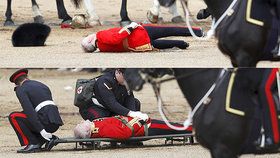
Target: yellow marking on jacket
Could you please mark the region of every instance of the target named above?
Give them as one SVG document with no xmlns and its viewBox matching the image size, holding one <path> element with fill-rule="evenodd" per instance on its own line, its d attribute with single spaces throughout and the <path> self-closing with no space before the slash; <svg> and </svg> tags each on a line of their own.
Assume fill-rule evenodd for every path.
<svg viewBox="0 0 280 158">
<path fill-rule="evenodd" d="M 226 111 L 227 111 L 234 114 L 242 116 L 246 115 L 245 114 L 244 112 L 236 109 L 231 108 L 230 104 L 232 89 L 234 81 L 236 74 L 234 71 L 231 75 L 227 91 L 226 98 Z"/>
</svg>

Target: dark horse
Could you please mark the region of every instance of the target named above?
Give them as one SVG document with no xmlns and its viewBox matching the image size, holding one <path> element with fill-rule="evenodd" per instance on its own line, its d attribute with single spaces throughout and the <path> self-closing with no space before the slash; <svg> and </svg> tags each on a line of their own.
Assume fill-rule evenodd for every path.
<svg viewBox="0 0 280 158">
<path fill-rule="evenodd" d="M 230 57 L 233 66 L 248 67 L 255 67 L 258 61 L 265 60 L 280 60 L 273 58 L 272 52 L 270 54 L 272 48 L 268 48 L 266 45 L 268 40 L 273 21 L 272 18 L 273 16 L 270 11 L 272 7 L 265 1 L 260 1 L 254 0 L 254 5 L 257 4 L 259 5 L 258 12 L 265 16 L 263 21 L 256 21 L 250 17 L 250 12 L 246 10 L 252 8 L 247 8 L 252 1 L 246 1 L 238 0 L 234 7 L 233 6 L 234 11 L 231 15 L 226 17 L 216 29 L 216 36 L 218 39 L 218 47 L 222 52 Z M 215 19 L 218 20 L 228 7 L 229 7 L 233 0 L 204 0 L 207 5 L 210 12 Z M 275 46 L 277 42 L 277 37 L 278 36 L 274 37 L 271 43 Z M 277 35 L 277 30 L 279 31 L 279 27 L 278 29 L 273 33 Z M 249 20 L 249 23 L 246 19 L 246 15 Z M 186 2 L 189 0 L 181 0 Z"/>
<path fill-rule="evenodd" d="M 212 157 L 217 158 L 235 158 L 242 154 L 249 153 L 257 153 L 258 151 L 254 143 L 259 136 L 261 128 L 260 111 L 260 106 L 257 97 L 257 92 L 258 83 L 254 80 L 252 80 L 252 74 L 258 74 L 261 76 L 265 69 L 247 69 L 237 70 L 244 75 L 239 75 L 234 70 L 227 71 L 222 77 L 218 77 L 222 69 L 199 69 L 174 69 L 174 75 L 185 97 L 193 110 L 199 101 L 213 84 L 215 81 L 217 85 L 210 95 L 207 103 L 204 102 L 197 112 L 195 114 L 193 118 L 193 126 L 195 130 L 195 135 L 199 143 L 210 150 Z M 164 69 L 144 69 L 144 72 L 149 75 L 147 76 L 160 77 L 159 72 L 163 74 Z M 128 77 L 130 87 L 136 87 L 135 84 L 139 84 L 139 76 L 136 72 L 136 82 L 134 82 L 131 71 Z M 231 103 L 232 104 L 240 104 L 245 105 L 242 110 L 244 112 L 243 116 L 236 111 L 233 106 L 226 106 Z M 241 84 L 246 85 L 242 88 L 237 88 L 237 91 L 228 91 L 232 85 L 239 85 Z M 228 96 L 231 98 L 229 103 L 227 100 Z M 143 87 L 138 85 L 137 87 Z M 237 98 L 235 97 L 237 93 Z M 243 97 L 242 99 L 238 98 Z"/>
<path fill-rule="evenodd" d="M 72 18 L 69 16 L 66 10 L 64 5 L 64 1 L 62 0 L 56 0 L 58 15 L 59 19 L 62 19 L 62 23 L 71 21 Z M 6 16 L 6 20 L 4 24 L 4 26 L 13 26 L 14 24 L 13 20 L 12 19 L 12 13 L 11 6 L 12 0 L 7 0 L 7 7 L 5 15 Z M 36 1 L 37 0 L 31 0 L 32 4 L 32 8 L 35 15 L 34 20 L 34 22 L 40 23 L 44 23 L 43 17 L 41 15 L 39 11 L 39 7 Z"/>
</svg>

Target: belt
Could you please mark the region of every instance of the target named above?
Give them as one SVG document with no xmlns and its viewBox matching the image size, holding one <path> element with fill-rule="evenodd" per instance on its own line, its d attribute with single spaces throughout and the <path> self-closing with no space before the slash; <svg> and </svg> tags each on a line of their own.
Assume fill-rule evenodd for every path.
<svg viewBox="0 0 280 158">
<path fill-rule="evenodd" d="M 36 106 L 35 111 L 37 112 L 42 108 L 48 105 L 55 105 L 55 103 L 54 102 L 50 100 L 47 100 L 42 102 Z"/>
<path fill-rule="evenodd" d="M 129 128 L 130 128 L 130 129 L 132 132 L 131 138 L 132 137 L 134 136 L 134 127 L 130 125 L 128 121 L 123 118 L 122 118 L 118 115 L 116 115 L 115 118 L 117 118 L 119 120 Z"/>
</svg>

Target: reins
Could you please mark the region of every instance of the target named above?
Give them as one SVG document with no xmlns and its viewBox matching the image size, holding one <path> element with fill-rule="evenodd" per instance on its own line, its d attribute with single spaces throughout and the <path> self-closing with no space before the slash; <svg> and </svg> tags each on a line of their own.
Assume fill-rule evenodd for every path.
<svg viewBox="0 0 280 158">
<path fill-rule="evenodd" d="M 210 30 L 208 31 L 207 32 L 206 36 L 202 37 L 198 37 L 197 34 L 196 36 L 191 26 L 190 21 L 191 19 L 188 7 L 187 8 L 186 4 L 183 2 L 188 0 L 181 0 L 182 8 L 183 6 L 186 18 L 186 23 L 189 30 L 191 34 L 195 39 L 200 40 L 207 40 L 211 38 L 215 33 L 216 28 L 217 28 L 222 21 L 227 17 L 225 16 L 231 16 L 234 11 L 233 7 L 234 7 L 238 0 L 233 0 L 232 2 L 227 9 L 217 21 L 216 23 L 214 17 L 212 23 Z"/>
<path fill-rule="evenodd" d="M 189 111 L 188 117 L 184 122 L 184 126 L 182 127 L 175 126 L 170 123 L 167 118 L 164 112 L 163 111 L 163 103 L 162 98 L 160 94 L 160 85 L 161 83 L 175 79 L 179 79 L 175 77 L 169 79 L 165 79 L 157 81 L 153 81 L 149 83 L 151 83 L 155 94 L 157 99 L 158 107 L 159 112 L 163 120 L 166 124 L 166 125 L 175 130 L 186 130 L 192 123 L 192 119 L 197 110 L 200 108 L 203 102 L 207 101 L 207 99 L 211 93 L 212 93 L 215 88 L 217 84 L 219 84 L 223 77 L 226 71 L 226 69 L 222 69 L 219 74 L 216 80 L 206 93 L 202 98 L 196 105 L 194 109 L 190 112 Z M 184 78 L 190 75 L 183 75 L 179 78 Z"/>
</svg>

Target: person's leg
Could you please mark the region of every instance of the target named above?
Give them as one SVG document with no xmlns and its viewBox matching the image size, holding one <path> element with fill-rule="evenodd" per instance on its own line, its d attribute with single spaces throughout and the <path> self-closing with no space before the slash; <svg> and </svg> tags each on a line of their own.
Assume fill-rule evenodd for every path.
<svg viewBox="0 0 280 158">
<path fill-rule="evenodd" d="M 161 38 L 173 36 L 191 36 L 189 29 L 187 27 L 169 26 L 159 26 L 143 25 L 143 26 L 146 30 L 147 31 L 149 36 L 151 40 L 155 40 L 159 38 Z M 193 28 L 194 32 L 196 35 L 201 37 L 203 35 L 203 31 L 199 28 Z"/>
<path fill-rule="evenodd" d="M 266 140 L 266 143 L 268 146 L 274 144 L 278 144 L 279 142 L 279 131 L 276 107 L 272 93 L 272 89 L 275 88 L 276 84 L 276 73 L 277 69 L 267 69 L 264 75 L 264 77 L 261 84 L 259 89 L 259 93 L 261 104 L 263 111 L 263 123 Z"/>
<path fill-rule="evenodd" d="M 151 121 L 151 125 L 148 129 L 148 134 L 149 136 L 160 135 L 178 134 L 185 134 L 192 133 L 192 128 L 191 126 L 185 130 L 181 131 L 176 130 L 172 129 L 166 125 L 164 121 L 153 119 Z M 170 123 L 173 125 L 179 127 L 183 127 L 183 125 L 176 123 Z"/>
<path fill-rule="evenodd" d="M 89 120 L 91 121 L 98 118 L 107 117 L 111 116 L 111 112 L 106 109 L 103 108 L 96 105 L 92 105 L 87 108 L 80 108 L 79 111 L 81 115 L 84 120 Z"/>
<path fill-rule="evenodd" d="M 190 46 L 189 45 L 187 42 L 186 42 L 182 40 L 155 40 L 151 41 L 151 43 L 154 48 L 161 49 L 166 49 L 176 47 L 181 49 L 185 49 Z"/>
<path fill-rule="evenodd" d="M 37 136 L 36 136 L 34 132 L 32 132 L 30 123 L 28 122 L 27 117 L 24 113 L 20 112 L 14 112 L 9 115 L 9 119 L 10 123 L 12 126 L 17 135 L 20 142 L 21 146 L 24 146 L 32 144 L 38 144 L 40 143 Z"/>
</svg>

